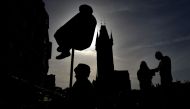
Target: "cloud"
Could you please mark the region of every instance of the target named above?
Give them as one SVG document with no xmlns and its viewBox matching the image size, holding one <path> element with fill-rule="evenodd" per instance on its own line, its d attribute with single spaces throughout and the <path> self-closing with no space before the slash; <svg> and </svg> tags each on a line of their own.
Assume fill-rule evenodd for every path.
<svg viewBox="0 0 190 109">
<path fill-rule="evenodd" d="M 186 36 L 188 37 L 181 37 L 174 39 L 166 40 L 158 42 L 151 44 L 143 45 L 139 45 L 129 48 L 128 52 L 131 51 L 142 49 L 147 48 L 152 48 L 160 46 L 167 46 L 178 43 L 183 43 L 185 41 L 190 41 L 190 36 Z"/>
</svg>

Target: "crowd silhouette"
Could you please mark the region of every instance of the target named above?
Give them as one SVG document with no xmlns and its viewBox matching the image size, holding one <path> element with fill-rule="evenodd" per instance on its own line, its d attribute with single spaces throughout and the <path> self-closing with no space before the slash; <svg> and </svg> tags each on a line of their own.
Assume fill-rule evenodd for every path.
<svg viewBox="0 0 190 109">
<path fill-rule="evenodd" d="M 182 83 L 180 81 L 176 82 L 173 81 L 171 69 L 171 60 L 169 56 L 164 56 L 161 51 L 156 51 L 155 58 L 160 61 L 158 67 L 151 69 L 145 61 L 141 61 L 139 70 L 137 71 L 137 75 L 140 86 L 140 90 L 131 89 L 117 81 L 123 79 L 121 76 L 114 76 L 109 80 L 112 82 L 106 82 L 106 84 L 100 83 L 92 83 L 88 80 L 90 73 L 90 68 L 87 64 L 81 63 L 74 69 L 76 81 L 72 87 L 63 89 L 55 85 L 55 75 L 48 75 L 48 61 L 51 57 L 51 43 L 48 36 L 49 20 L 48 15 L 44 7 L 42 0 L 9 0 L 6 4 L 12 7 L 10 11 L 8 9 L 6 14 L 7 18 L 2 19 L 7 22 L 11 21 L 10 25 L 14 25 L 14 28 L 7 29 L 8 24 L 4 25 L 6 34 L 2 45 L 4 52 L 1 65 L 3 69 L 2 75 L 0 81 L 1 85 L 0 96 L 0 101 L 1 109 L 8 109 L 6 108 L 15 109 L 57 109 L 61 108 L 68 109 L 129 109 L 156 108 L 156 109 L 175 108 L 190 108 L 188 100 L 190 96 L 190 82 Z M 63 59 L 66 57 L 70 56 L 69 50 L 71 49 L 82 50 L 88 48 L 91 44 L 96 24 L 96 18 L 92 15 L 93 9 L 88 5 L 85 4 L 80 6 L 79 10 L 80 12 L 59 29 L 56 32 L 54 36 L 59 46 L 56 51 L 61 52 L 61 54 L 55 58 L 59 59 Z M 152 82 L 152 78 L 159 72 L 161 84 L 156 86 Z M 121 72 L 125 76 L 129 77 L 128 72 Z M 109 84 L 109 89 L 105 90 L 108 87 L 99 87 Z M 110 65 L 112 70 L 106 73 L 112 73 L 113 65 Z M 18 22 L 14 22 L 9 18 L 18 20 Z M 125 83 L 130 81 L 121 81 Z M 77 43 L 73 42 L 77 39 Z M 111 46 L 114 42 L 110 42 Z M 116 81 L 111 80 L 117 78 Z M 116 85 L 118 89 L 114 89 Z M 112 37 L 110 41 L 113 41 Z"/>
</svg>

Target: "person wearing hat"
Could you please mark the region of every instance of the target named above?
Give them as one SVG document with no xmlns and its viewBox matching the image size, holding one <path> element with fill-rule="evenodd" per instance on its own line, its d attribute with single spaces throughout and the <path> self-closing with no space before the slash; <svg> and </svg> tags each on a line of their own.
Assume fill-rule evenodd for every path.
<svg viewBox="0 0 190 109">
<path fill-rule="evenodd" d="M 93 85 L 92 84 L 88 79 L 88 78 L 90 74 L 90 67 L 88 65 L 81 63 L 74 69 L 75 73 L 75 76 L 76 80 L 72 88 L 71 98 L 72 100 L 72 108 L 76 108 L 89 109 L 94 109 L 95 100 L 94 89 Z"/>
</svg>

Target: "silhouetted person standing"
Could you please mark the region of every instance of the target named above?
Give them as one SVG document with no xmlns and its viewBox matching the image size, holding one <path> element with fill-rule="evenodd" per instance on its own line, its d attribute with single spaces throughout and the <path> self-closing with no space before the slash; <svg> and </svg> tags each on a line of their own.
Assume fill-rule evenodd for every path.
<svg viewBox="0 0 190 109">
<path fill-rule="evenodd" d="M 87 5 L 84 4 L 79 7 L 79 11 L 81 11 L 67 22 L 67 23 L 57 30 L 54 36 L 59 46 L 57 49 L 58 52 L 61 52 L 61 54 L 55 58 L 60 59 L 62 59 L 66 57 L 70 56 L 70 52 L 69 52 L 71 48 L 78 50 L 82 50 L 87 48 L 91 45 L 94 34 L 95 29 L 97 22 L 94 16 L 92 15 L 93 11 L 91 7 Z"/>
<path fill-rule="evenodd" d="M 152 86 L 152 77 L 154 76 L 154 72 L 151 71 L 148 67 L 146 62 L 144 61 L 142 61 L 140 65 L 140 69 L 138 70 L 137 75 L 140 85 L 140 89 L 144 91 L 145 90 L 149 90 Z"/>
<path fill-rule="evenodd" d="M 78 64 L 78 66 L 74 69 L 75 73 L 76 81 L 73 86 L 71 92 L 72 90 L 71 97 L 71 107 L 77 109 L 75 108 L 82 109 L 94 109 L 95 99 L 94 90 L 93 86 L 89 80 L 88 79 L 88 78 L 90 74 L 90 67 L 88 65 L 84 64 Z"/>
<path fill-rule="evenodd" d="M 141 101 L 139 105 L 143 108 L 152 108 L 154 102 L 152 101 L 153 93 L 152 86 L 153 88 L 152 79 L 152 78 L 155 74 L 156 73 L 149 69 L 150 68 L 146 65 L 148 64 L 144 61 L 142 61 L 140 65 L 140 69 L 138 70 L 137 75 L 140 85 L 141 93 L 142 91 L 141 96 Z"/>
<path fill-rule="evenodd" d="M 171 68 L 171 59 L 167 56 L 163 56 L 163 54 L 159 51 L 158 50 L 155 54 L 155 58 L 158 60 L 160 60 L 159 66 L 155 69 L 154 69 L 157 73 L 159 71 L 161 79 L 161 84 L 163 87 L 167 87 L 171 85 L 173 78 L 172 79 Z"/>
</svg>

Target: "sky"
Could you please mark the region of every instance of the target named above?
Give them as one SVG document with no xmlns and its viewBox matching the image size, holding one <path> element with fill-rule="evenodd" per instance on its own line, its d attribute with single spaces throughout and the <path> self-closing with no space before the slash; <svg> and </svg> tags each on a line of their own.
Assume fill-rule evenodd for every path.
<svg viewBox="0 0 190 109">
<path fill-rule="evenodd" d="M 74 66 L 75 67 L 80 63 L 88 64 L 91 68 L 90 81 L 95 80 L 97 68 L 96 67 L 96 60 L 95 41 L 96 35 L 100 28 L 101 23 L 102 24 L 106 25 L 109 35 L 112 32 L 114 44 L 113 47 L 114 62 L 114 66 L 115 70 L 128 70 L 129 72 L 132 88 L 133 89 L 139 89 L 139 83 L 137 77 L 137 72 L 139 68 L 141 61 L 145 60 L 150 68 L 154 68 L 158 66 L 159 61 L 155 59 L 155 52 L 159 50 L 165 55 L 170 56 L 172 63 L 172 69 L 173 81 L 182 81 L 180 82 L 190 81 L 190 57 L 190 12 L 190 0 L 44 0 L 46 10 L 49 15 L 49 34 L 50 40 L 53 44 L 52 51 L 52 57 L 49 61 L 49 74 L 56 74 L 56 85 L 63 88 L 69 87 L 70 69 L 70 65 L 71 57 L 61 60 L 56 60 L 55 57 L 60 54 L 55 50 L 58 46 L 53 36 L 57 29 L 63 25 L 71 18 L 79 12 L 78 7 L 82 4 L 86 4 L 90 5 L 93 9 L 93 14 L 97 20 L 97 24 L 93 41 L 91 45 L 88 49 L 81 51 L 75 51 Z M 153 78 L 154 85 L 160 84 L 160 78 L 158 72 Z M 75 81 L 75 77 L 73 81 Z"/>
</svg>

